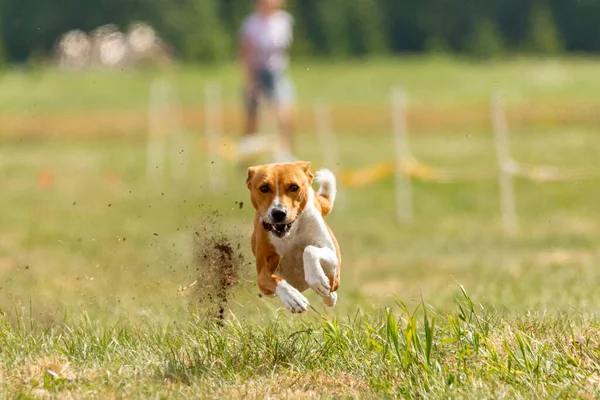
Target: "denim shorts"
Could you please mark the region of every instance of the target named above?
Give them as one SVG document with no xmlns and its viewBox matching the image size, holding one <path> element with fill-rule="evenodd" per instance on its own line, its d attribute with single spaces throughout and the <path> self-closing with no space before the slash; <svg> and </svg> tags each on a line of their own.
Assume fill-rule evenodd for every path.
<svg viewBox="0 0 600 400">
<path fill-rule="evenodd" d="M 258 85 L 258 89 L 256 95 L 251 95 L 245 91 L 244 94 L 246 109 L 249 115 L 255 116 L 258 111 L 260 97 L 263 97 L 272 102 L 277 106 L 291 106 L 295 100 L 295 88 L 286 71 L 257 70 L 255 78 Z"/>
</svg>

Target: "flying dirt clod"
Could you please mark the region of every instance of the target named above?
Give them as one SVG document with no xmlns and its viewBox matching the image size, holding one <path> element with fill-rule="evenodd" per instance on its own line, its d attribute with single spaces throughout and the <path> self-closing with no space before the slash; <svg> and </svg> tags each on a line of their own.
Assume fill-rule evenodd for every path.
<svg viewBox="0 0 600 400">
<path fill-rule="evenodd" d="M 233 294 L 233 288 L 239 281 L 244 262 L 244 258 L 241 249 L 240 240 L 222 233 L 218 213 L 214 213 L 204 219 L 194 234 L 194 262 L 199 284 L 194 285 L 194 299 L 200 309 L 205 309 L 211 315 L 221 322 L 224 320 L 226 307 Z"/>
</svg>

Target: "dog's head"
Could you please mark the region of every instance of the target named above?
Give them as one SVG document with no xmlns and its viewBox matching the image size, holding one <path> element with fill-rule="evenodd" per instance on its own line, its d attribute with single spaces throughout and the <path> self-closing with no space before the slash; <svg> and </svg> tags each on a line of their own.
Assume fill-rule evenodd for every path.
<svg viewBox="0 0 600 400">
<path fill-rule="evenodd" d="M 288 235 L 293 225 L 306 206 L 314 175 L 310 171 L 310 162 L 297 162 L 293 163 L 268 164 L 248 168 L 247 185 L 251 193 L 251 201 L 261 220 L 264 228 L 275 236 L 281 238 Z"/>
</svg>

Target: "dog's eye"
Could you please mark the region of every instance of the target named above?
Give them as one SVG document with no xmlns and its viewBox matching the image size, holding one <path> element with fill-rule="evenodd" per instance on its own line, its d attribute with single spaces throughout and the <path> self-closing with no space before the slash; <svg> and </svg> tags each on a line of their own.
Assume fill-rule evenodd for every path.
<svg viewBox="0 0 600 400">
<path fill-rule="evenodd" d="M 290 186 L 289 189 L 290 192 L 297 192 L 299 190 L 299 186 L 294 184 Z"/>
<path fill-rule="evenodd" d="M 263 193 L 268 193 L 269 191 L 270 190 L 268 185 L 265 185 L 261 186 L 259 190 Z"/>
</svg>

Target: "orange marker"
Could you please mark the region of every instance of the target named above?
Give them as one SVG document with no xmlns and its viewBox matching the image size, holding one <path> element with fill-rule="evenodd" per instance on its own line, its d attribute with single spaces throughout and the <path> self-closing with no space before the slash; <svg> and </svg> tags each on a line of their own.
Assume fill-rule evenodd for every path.
<svg viewBox="0 0 600 400">
<path fill-rule="evenodd" d="M 54 173 L 51 171 L 45 170 L 43 170 L 39 173 L 38 178 L 38 184 L 40 188 L 45 189 L 50 189 L 54 187 Z"/>
</svg>

